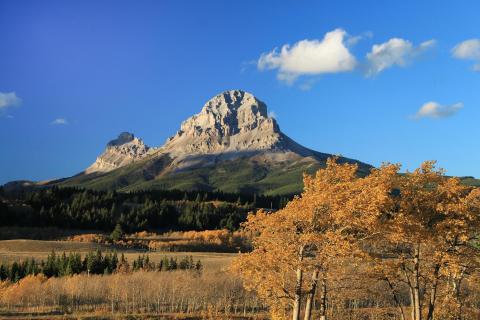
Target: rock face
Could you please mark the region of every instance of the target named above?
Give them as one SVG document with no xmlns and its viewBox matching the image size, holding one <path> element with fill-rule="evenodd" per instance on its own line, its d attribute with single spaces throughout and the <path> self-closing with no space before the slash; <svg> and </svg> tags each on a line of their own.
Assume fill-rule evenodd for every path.
<svg viewBox="0 0 480 320">
<path fill-rule="evenodd" d="M 200 154 L 232 153 L 242 151 L 267 150 L 286 150 L 292 141 L 281 132 L 275 119 L 268 116 L 266 105 L 251 94 L 240 90 L 231 90 L 222 93 L 214 97 L 205 104 L 200 112 L 183 122 L 180 129 L 174 136 L 170 137 L 160 151 L 174 156 Z"/>
<path fill-rule="evenodd" d="M 281 132 L 276 120 L 268 116 L 267 105 L 248 92 L 237 90 L 229 90 L 215 96 L 206 103 L 198 114 L 194 115 L 183 122 L 178 132 L 167 140 L 163 146 L 157 149 L 150 148 L 132 134 L 127 132 L 121 133 L 118 138 L 109 142 L 105 151 L 85 172 L 87 174 L 95 172 L 107 172 L 144 158 L 149 154 L 159 157 L 166 155 L 173 160 L 169 170 L 174 171 L 183 170 L 191 166 L 198 167 L 215 163 L 219 158 L 226 159 L 233 159 L 248 153 L 261 153 L 274 161 L 294 158 L 324 155 L 315 152 L 298 144 Z"/>
<path fill-rule="evenodd" d="M 282 132 L 276 120 L 268 115 L 266 104 L 251 94 L 240 90 L 229 90 L 221 93 L 207 101 L 199 113 L 189 118 L 181 124 L 179 131 L 171 137 L 159 148 L 150 148 L 132 134 L 124 132 L 116 139 L 108 143 L 105 152 L 82 174 L 60 181 L 61 185 L 109 190 L 112 189 L 126 191 L 154 189 L 196 190 L 221 190 L 227 192 L 247 192 L 281 194 L 291 194 L 301 192 L 303 172 L 312 173 L 325 166 L 326 161 L 331 155 L 314 151 L 298 144 Z M 360 175 L 365 175 L 369 173 L 371 166 L 352 159 L 339 157 L 339 162 L 358 163 Z"/>
<path fill-rule="evenodd" d="M 149 152 L 150 148 L 144 144 L 142 140 L 127 132 L 123 132 L 115 139 L 110 141 L 107 145 L 105 150 L 90 167 L 85 170 L 86 174 L 97 172 L 107 172 L 144 158 Z"/>
</svg>

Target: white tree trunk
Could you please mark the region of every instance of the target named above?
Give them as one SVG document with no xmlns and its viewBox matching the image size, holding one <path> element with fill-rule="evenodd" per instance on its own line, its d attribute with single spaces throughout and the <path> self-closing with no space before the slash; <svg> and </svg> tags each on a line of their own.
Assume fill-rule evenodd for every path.
<svg viewBox="0 0 480 320">
<path fill-rule="evenodd" d="M 318 279 L 319 271 L 318 269 L 317 269 L 313 271 L 312 276 L 311 285 L 308 294 L 306 302 L 305 312 L 304 316 L 304 320 L 310 320 L 311 318 L 312 309 L 313 303 L 315 296 Z"/>
<path fill-rule="evenodd" d="M 302 293 L 303 271 L 301 265 L 299 265 L 296 271 L 296 279 L 295 292 L 293 309 L 292 320 L 299 320 L 300 318 L 300 313 L 302 294 Z M 302 245 L 299 249 L 298 256 L 299 264 L 301 264 L 303 257 L 304 246 Z"/>
</svg>

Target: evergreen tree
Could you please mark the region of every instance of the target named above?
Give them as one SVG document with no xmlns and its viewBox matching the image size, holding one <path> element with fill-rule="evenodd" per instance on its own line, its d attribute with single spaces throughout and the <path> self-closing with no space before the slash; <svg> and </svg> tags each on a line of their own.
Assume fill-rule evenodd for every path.
<svg viewBox="0 0 480 320">
<path fill-rule="evenodd" d="M 8 271 L 7 267 L 2 264 L 0 264 L 0 281 L 3 281 L 7 279 L 8 277 Z"/>
<path fill-rule="evenodd" d="M 202 200 L 200 193 L 197 193 L 195 200 L 195 202 L 200 203 Z"/>
<path fill-rule="evenodd" d="M 9 271 L 8 278 L 13 282 L 17 282 L 20 278 L 20 269 L 18 264 L 16 261 L 12 263 L 12 264 Z"/>
<path fill-rule="evenodd" d="M 113 241 L 118 241 L 122 239 L 124 234 L 124 233 L 120 224 L 118 223 L 117 223 L 114 230 L 112 232 L 110 236 Z"/>
</svg>

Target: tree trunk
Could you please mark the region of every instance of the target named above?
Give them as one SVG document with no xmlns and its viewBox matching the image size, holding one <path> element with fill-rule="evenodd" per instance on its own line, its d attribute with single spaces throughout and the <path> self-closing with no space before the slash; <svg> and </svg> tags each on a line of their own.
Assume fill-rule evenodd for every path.
<svg viewBox="0 0 480 320">
<path fill-rule="evenodd" d="M 405 279 L 406 283 L 408 284 L 410 299 L 411 319 L 412 320 L 416 320 L 417 318 L 416 316 L 415 301 L 414 286 L 407 272 L 407 266 L 406 268 L 404 261 L 402 264 L 402 269 Z"/>
<path fill-rule="evenodd" d="M 394 288 L 393 285 L 388 277 L 385 277 L 385 279 L 388 284 L 394 299 L 396 305 L 399 309 L 400 310 L 400 314 L 401 320 L 405 320 L 405 316 L 403 308 L 398 298 Z"/>
<path fill-rule="evenodd" d="M 413 290 L 414 300 L 415 320 L 420 320 L 422 319 L 421 308 L 420 300 L 419 279 L 419 268 L 420 250 L 420 246 L 418 243 L 415 247 L 414 252 L 414 267 L 413 286 L 414 284 Z"/>
<path fill-rule="evenodd" d="M 457 320 L 461 320 L 463 311 L 462 311 L 464 303 L 464 302 L 460 295 L 461 293 L 461 284 L 463 280 L 465 273 L 466 269 L 467 268 L 463 267 L 458 278 L 458 281 L 454 276 L 453 283 L 453 289 L 455 297 L 458 303 L 458 310 L 457 315 L 455 319 Z"/>
<path fill-rule="evenodd" d="M 326 281 L 325 277 L 323 277 L 321 283 L 321 288 L 320 307 L 320 320 L 326 320 L 326 302 L 327 294 Z"/>
<path fill-rule="evenodd" d="M 297 266 L 296 277 L 295 293 L 293 309 L 292 320 L 299 320 L 300 318 L 300 313 L 301 303 L 302 293 L 303 271 L 301 265 Z M 302 245 L 299 249 L 298 256 L 299 264 L 301 264 L 303 257 L 304 246 Z"/>
<path fill-rule="evenodd" d="M 428 312 L 427 316 L 427 320 L 433 320 L 436 298 L 438 281 L 440 266 L 438 263 L 437 265 L 435 265 L 434 275 L 434 279 L 433 281 L 431 290 L 430 295 Z"/>
<path fill-rule="evenodd" d="M 305 310 L 304 319 L 305 320 L 309 320 L 311 319 L 311 315 L 313 303 L 314 297 L 315 299 L 315 294 L 318 280 L 319 270 L 315 268 L 312 275 L 311 286 L 308 293 Z"/>
</svg>

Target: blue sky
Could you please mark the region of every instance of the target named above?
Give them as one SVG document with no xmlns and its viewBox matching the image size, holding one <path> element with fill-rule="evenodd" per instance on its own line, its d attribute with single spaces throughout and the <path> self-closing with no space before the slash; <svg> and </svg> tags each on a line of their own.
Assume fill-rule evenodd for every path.
<svg viewBox="0 0 480 320">
<path fill-rule="evenodd" d="M 237 88 L 249 91 L 265 102 L 275 114 L 282 130 L 301 144 L 319 151 L 340 154 L 376 165 L 384 161 L 402 163 L 404 169 L 413 169 L 424 160 L 434 159 L 451 174 L 480 176 L 480 156 L 478 124 L 480 115 L 480 57 L 480 3 L 475 1 L 183 1 L 32 1 L 2 0 L 0 4 L 0 183 L 17 179 L 38 180 L 72 175 L 86 168 L 103 149 L 106 143 L 123 131 L 132 131 L 150 145 L 160 145 L 179 128 L 181 121 L 198 112 L 207 100 L 221 91 Z"/>
</svg>

